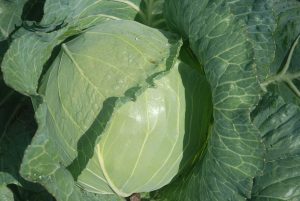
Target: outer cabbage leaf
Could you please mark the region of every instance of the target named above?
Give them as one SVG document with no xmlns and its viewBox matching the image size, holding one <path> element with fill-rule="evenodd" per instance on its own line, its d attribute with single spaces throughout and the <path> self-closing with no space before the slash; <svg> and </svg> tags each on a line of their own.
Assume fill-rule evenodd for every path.
<svg viewBox="0 0 300 201">
<path fill-rule="evenodd" d="M 274 12 L 278 23 L 276 31 L 274 34 L 274 38 L 276 42 L 276 56 L 270 68 L 270 73 L 268 77 L 262 84 L 265 87 L 271 84 L 268 90 L 276 91 L 278 93 L 289 103 L 294 103 L 300 105 L 300 85 L 299 81 L 300 77 L 300 70 L 299 61 L 300 50 L 299 41 L 297 42 L 297 38 L 299 38 L 300 30 L 299 16 L 300 10 L 300 2 L 295 0 L 289 1 L 276 1 L 274 8 Z"/>
<path fill-rule="evenodd" d="M 233 1 L 225 1 L 230 6 L 232 14 L 236 15 L 239 21 L 243 21 L 246 25 L 246 30 L 248 34 L 249 39 L 253 45 L 254 57 L 257 73 L 259 80 L 264 80 L 270 73 L 270 64 L 273 62 L 275 54 L 275 42 L 273 39 L 273 34 L 276 28 L 276 20 L 274 17 L 274 13 L 273 8 L 277 1 L 278 0 L 267 0 L 263 1 L 259 0 L 241 0 L 237 1 L 231 0 Z"/>
<path fill-rule="evenodd" d="M 262 176 L 256 177 L 254 180 L 254 186 L 252 192 L 252 196 L 251 200 L 260 201 L 278 201 L 282 200 L 295 201 L 299 200 L 300 194 L 300 134 L 299 136 L 300 128 L 300 108 L 293 104 L 286 104 L 281 97 L 270 95 L 266 95 L 252 114 L 254 124 L 260 129 L 262 138 L 266 148 L 266 158 L 265 162 L 266 164 Z"/>
<path fill-rule="evenodd" d="M 36 115 L 39 127 L 32 143 L 26 151 L 21 170 L 22 175 L 29 180 L 41 182 L 58 200 L 79 200 L 78 195 L 75 191 L 73 177 L 65 167 L 71 164 L 77 155 L 77 150 L 81 146 L 80 141 L 88 132 L 94 121 L 98 121 L 98 116 L 105 123 L 110 117 L 116 101 L 120 97 L 132 97 L 133 92 L 137 89 L 141 90 L 147 87 L 156 75 L 169 70 L 173 65 L 181 43 L 176 36 L 166 34 L 132 21 L 120 21 L 107 22 L 87 30 L 81 35 L 62 45 L 62 50 L 52 65 L 43 81 L 42 91 L 44 102 L 40 107 Z M 92 141 L 84 144 L 86 147 L 96 142 Z M 106 124 L 101 124 L 100 130 L 104 128 Z"/>
<path fill-rule="evenodd" d="M 16 27 L 17 26 L 21 25 L 22 20 L 21 17 L 23 9 L 23 7 L 27 0 L 13 0 L 9 1 L 5 0 L 1 0 L 0 3 L 0 41 L 7 39 L 10 34 Z"/>
<path fill-rule="evenodd" d="M 170 72 L 154 81 L 155 88 L 149 88 L 136 98 L 135 102 L 130 101 L 120 106 L 112 116 L 107 127 L 101 135 L 100 140 L 95 147 L 95 153 L 78 179 L 79 184 L 86 190 L 97 193 L 116 193 L 123 196 L 128 196 L 136 192 L 147 192 L 155 190 L 169 183 L 171 179 L 185 168 L 191 165 L 201 150 L 206 141 L 207 128 L 209 124 L 211 115 L 211 109 L 210 88 L 204 77 L 194 70 L 182 63 L 178 64 Z M 93 129 L 96 132 L 100 129 Z M 206 93 L 206 97 L 201 95 Z"/>
<path fill-rule="evenodd" d="M 51 54 L 54 47 L 60 43 L 66 38 L 71 35 L 65 34 L 64 36 L 64 31 L 58 31 L 47 34 L 48 33 L 34 33 L 30 32 L 26 33 L 21 37 L 17 39 L 12 42 L 9 49 L 6 53 L 3 59 L 2 65 L 3 77 L 6 83 L 17 91 L 23 94 L 28 95 L 37 95 L 38 82 L 41 74 L 43 70 L 43 66 L 49 58 Z"/>
<path fill-rule="evenodd" d="M 212 92 L 214 111 L 214 121 L 206 152 L 188 176 L 177 181 L 157 193 L 157 200 L 215 201 L 213 200 L 244 200 L 251 196 L 252 178 L 261 173 L 263 166 L 263 158 L 264 148 L 261 142 L 258 129 L 251 123 L 250 112 L 258 102 L 261 92 L 256 72 L 255 50 L 253 48 L 249 31 L 245 18 L 238 15 L 233 8 L 242 1 L 229 2 L 220 0 L 208 1 L 187 0 L 175 1 L 166 1 L 166 10 L 167 20 L 172 27 L 187 38 L 191 47 L 204 69 L 212 88 Z M 250 5 L 247 11 L 255 13 Z"/>
<path fill-rule="evenodd" d="M 12 192 L 8 187 L 0 185 L 0 200 L 3 201 L 14 201 L 13 193 Z"/>
<path fill-rule="evenodd" d="M 270 68 L 273 75 L 277 73 L 283 65 L 285 58 L 289 51 L 294 41 L 300 33 L 300 2 L 297 0 L 284 0 L 282 1 L 276 1 L 274 8 L 274 12 L 277 19 L 277 28 L 274 34 L 274 38 L 276 42 L 276 55 L 274 60 Z"/>
<path fill-rule="evenodd" d="M 140 6 L 141 0 L 103 0 L 99 1 L 95 0 L 67 0 L 63 1 L 59 0 L 55 0 L 49 1 L 49 0 L 45 2 L 44 11 L 44 16 L 39 26 L 53 28 L 56 26 L 69 23 L 73 24 L 74 22 L 85 27 L 89 27 L 96 24 L 100 21 L 112 19 L 122 19 L 133 20 L 139 12 L 142 16 L 144 12 L 140 10 Z"/>
<path fill-rule="evenodd" d="M 22 30 L 22 33 L 20 37 L 13 41 L 4 59 L 2 67 L 4 74 L 4 78 L 7 84 L 19 92 L 26 95 L 37 95 L 38 83 L 43 70 L 43 66 L 47 66 L 47 62 L 51 55 L 53 49 L 69 37 L 78 34 L 84 29 L 94 26 L 96 24 L 104 22 L 108 20 L 114 20 L 118 19 L 133 20 L 139 11 L 139 1 L 131 0 L 106 0 L 102 1 L 90 0 L 89 1 L 85 0 L 78 1 L 72 0 L 62 1 L 58 0 L 50 1 L 46 1 L 44 10 L 45 14 L 40 24 L 31 28 L 28 27 L 29 30 Z"/>
<path fill-rule="evenodd" d="M 140 11 L 136 17 L 136 21 L 138 21 L 148 26 L 163 29 L 168 29 L 167 24 L 166 24 L 163 12 L 163 9 L 165 0 L 142 0 L 140 5 L 141 13 Z"/>
<path fill-rule="evenodd" d="M 117 196 L 107 195 L 102 195 L 91 193 L 90 193 L 86 191 L 81 190 L 81 196 L 83 201 L 125 201 L 125 199 Z"/>
<path fill-rule="evenodd" d="M 294 51 L 292 46 L 290 49 L 290 51 L 287 57 L 291 56 L 290 64 L 289 62 L 288 64 L 288 59 L 283 61 L 282 66 L 283 66 L 281 70 L 276 74 L 269 77 L 263 84 L 265 83 L 272 84 L 267 87 L 269 91 L 272 91 L 278 94 L 288 103 L 293 103 L 299 105 L 300 105 L 300 65 L 299 67 L 300 59 L 300 48 L 299 41 L 297 45 L 296 45 Z M 294 46 L 295 44 L 291 45 Z"/>
</svg>

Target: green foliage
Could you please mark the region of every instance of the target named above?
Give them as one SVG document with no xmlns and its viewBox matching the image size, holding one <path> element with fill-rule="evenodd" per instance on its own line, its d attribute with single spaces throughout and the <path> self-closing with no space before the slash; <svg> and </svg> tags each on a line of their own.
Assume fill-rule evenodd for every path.
<svg viewBox="0 0 300 201">
<path fill-rule="evenodd" d="M 0 85 L 0 201 L 117 201 L 132 200 L 171 201 L 225 201 L 263 200 L 274 201 L 284 200 L 295 201 L 300 200 L 300 151 L 300 44 L 300 2 L 296 0 L 145 0 L 44 0 L 12 1 L 0 0 L 0 60 L 1 64 Z"/>
<path fill-rule="evenodd" d="M 9 1 L 5 0 L 1 0 L 0 3 L 0 41 L 7 39 L 14 30 L 15 30 L 16 26 L 20 26 L 22 22 L 21 16 L 22 16 L 23 7 L 27 0 L 13 0 Z"/>
</svg>

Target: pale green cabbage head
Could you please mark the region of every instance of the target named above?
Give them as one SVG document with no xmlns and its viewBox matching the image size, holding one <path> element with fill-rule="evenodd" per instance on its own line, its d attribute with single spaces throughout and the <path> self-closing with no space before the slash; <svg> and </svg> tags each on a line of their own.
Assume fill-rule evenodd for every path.
<svg viewBox="0 0 300 201">
<path fill-rule="evenodd" d="M 46 119 L 48 128 L 51 132 L 51 136 L 60 149 L 60 156 L 67 165 L 71 163 L 70 169 L 80 186 L 87 191 L 104 194 L 116 193 L 121 196 L 127 196 L 135 192 L 149 192 L 168 184 L 182 169 L 189 167 L 200 154 L 206 140 L 207 128 L 211 111 L 211 101 L 210 96 L 201 96 L 201 94 L 210 94 L 209 86 L 204 77 L 190 67 L 179 61 L 170 61 L 171 54 L 176 54 L 178 41 L 166 38 L 162 32 L 146 27 L 135 22 L 124 21 L 105 23 L 90 29 L 74 39 L 62 45 L 62 49 L 50 68 L 40 90 L 45 92 L 45 100 L 48 112 Z"/>
</svg>

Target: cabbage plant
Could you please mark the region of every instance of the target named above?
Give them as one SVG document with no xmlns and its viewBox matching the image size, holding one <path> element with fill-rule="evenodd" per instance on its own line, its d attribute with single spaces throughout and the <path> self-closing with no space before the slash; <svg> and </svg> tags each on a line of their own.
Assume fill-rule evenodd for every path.
<svg viewBox="0 0 300 201">
<path fill-rule="evenodd" d="M 275 0 L 102 0 L 11 0 L 0 0 L 0 59 L 1 63 L 0 88 L 0 200 L 11 201 L 119 201 L 123 200 L 146 201 L 260 201 L 300 201 L 300 23 L 300 2 L 296 0 L 281 1 Z"/>
</svg>

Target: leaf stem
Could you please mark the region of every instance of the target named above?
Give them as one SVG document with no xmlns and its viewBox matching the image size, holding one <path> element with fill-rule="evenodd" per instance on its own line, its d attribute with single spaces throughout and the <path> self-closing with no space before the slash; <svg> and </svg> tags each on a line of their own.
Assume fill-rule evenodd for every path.
<svg viewBox="0 0 300 201">
<path fill-rule="evenodd" d="M 147 0 L 149 1 L 145 1 L 146 5 L 146 10 L 147 8 L 146 13 L 147 19 L 146 19 L 147 21 L 146 23 L 148 26 L 152 26 L 152 16 L 153 4 L 153 0 Z"/>
<path fill-rule="evenodd" d="M 293 44 L 288 54 L 287 60 L 284 66 L 281 71 L 277 74 L 268 78 L 263 82 L 261 84 L 261 88 L 265 91 L 267 91 L 267 86 L 275 82 L 284 82 L 288 84 L 288 85 L 297 96 L 300 97 L 300 92 L 293 82 L 294 79 L 300 78 L 300 72 L 297 72 L 293 74 L 287 72 L 289 68 L 294 52 L 299 42 L 300 38 L 300 34 L 299 34 Z"/>
<path fill-rule="evenodd" d="M 290 65 L 293 54 L 295 49 L 299 42 L 300 34 L 299 34 L 297 38 L 293 44 L 290 51 L 288 56 L 287 61 L 282 70 L 279 74 L 279 75 L 283 75 L 286 74 L 287 71 Z"/>
<path fill-rule="evenodd" d="M 300 97 L 300 92 L 293 82 L 291 81 L 287 81 L 288 86 L 289 86 L 298 97 Z"/>
<path fill-rule="evenodd" d="M 298 73 L 290 74 L 288 74 L 285 76 L 292 80 L 299 78 L 300 78 L 300 72 L 296 72 Z M 299 67 L 299 69 L 300 69 L 300 68 Z"/>
</svg>

